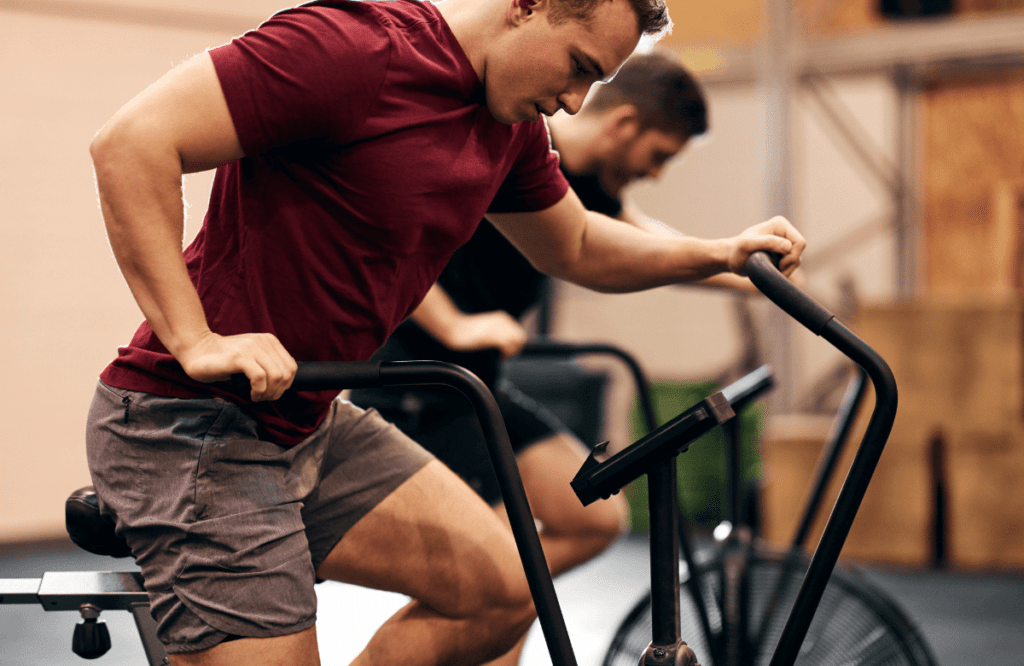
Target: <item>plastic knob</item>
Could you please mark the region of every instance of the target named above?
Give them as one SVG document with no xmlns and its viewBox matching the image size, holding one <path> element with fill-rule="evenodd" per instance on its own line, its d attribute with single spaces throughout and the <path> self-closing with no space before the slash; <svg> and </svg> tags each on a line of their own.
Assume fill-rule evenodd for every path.
<svg viewBox="0 0 1024 666">
<path fill-rule="evenodd" d="M 78 623 L 75 628 L 72 643 L 72 651 L 84 659 L 96 659 L 107 653 L 112 645 L 107 625 L 96 617 L 86 617 L 83 621 Z"/>
</svg>

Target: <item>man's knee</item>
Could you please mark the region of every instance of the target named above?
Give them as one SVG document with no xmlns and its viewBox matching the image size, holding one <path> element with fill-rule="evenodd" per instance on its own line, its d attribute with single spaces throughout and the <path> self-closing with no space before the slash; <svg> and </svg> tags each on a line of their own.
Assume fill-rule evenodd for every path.
<svg viewBox="0 0 1024 666">
<path fill-rule="evenodd" d="M 482 553 L 471 561 L 451 563 L 460 570 L 450 579 L 455 583 L 433 593 L 435 601 L 440 597 L 442 606 L 436 609 L 441 612 L 456 617 L 470 618 L 474 617 L 515 618 L 531 616 L 533 612 L 532 599 L 524 570 L 513 545 L 511 552 L 506 547 L 491 553 Z"/>
<path fill-rule="evenodd" d="M 609 543 L 616 541 L 628 531 L 629 525 L 629 506 L 624 496 L 620 493 L 611 496 L 607 499 L 597 502 L 594 506 L 599 508 L 599 514 L 595 518 L 595 530 L 606 537 Z"/>
</svg>

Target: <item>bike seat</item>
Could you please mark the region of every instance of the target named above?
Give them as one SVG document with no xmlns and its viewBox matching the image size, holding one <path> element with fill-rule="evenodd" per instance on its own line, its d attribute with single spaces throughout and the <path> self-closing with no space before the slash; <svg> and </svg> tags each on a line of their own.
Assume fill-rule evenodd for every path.
<svg viewBox="0 0 1024 666">
<path fill-rule="evenodd" d="M 65 504 L 66 529 L 72 541 L 81 548 L 91 553 L 119 558 L 131 556 L 131 551 L 126 541 L 115 533 L 115 519 L 111 516 L 102 514 L 94 488 L 90 486 L 78 489 L 69 496 Z"/>
</svg>

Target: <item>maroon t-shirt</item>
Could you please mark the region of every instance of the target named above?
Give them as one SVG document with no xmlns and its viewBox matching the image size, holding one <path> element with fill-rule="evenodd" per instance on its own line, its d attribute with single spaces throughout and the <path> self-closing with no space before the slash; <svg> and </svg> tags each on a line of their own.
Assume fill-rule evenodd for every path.
<svg viewBox="0 0 1024 666">
<path fill-rule="evenodd" d="M 483 86 L 446 23 L 433 5 L 405 0 L 330 0 L 283 11 L 252 32 L 210 52 L 246 157 L 218 169 L 206 220 L 184 255 L 211 329 L 216 333 L 271 332 L 298 361 L 367 359 L 419 303 L 454 251 L 469 238 L 485 212 L 539 211 L 557 203 L 568 191 L 542 121 L 505 125 L 493 119 L 484 103 Z M 266 428 L 268 438 L 287 444 L 300 441 L 317 427 L 336 392 L 309 392 L 290 395 L 274 403 L 251 404 L 224 384 L 201 384 L 188 377 L 145 322 L 100 377 L 109 385 L 171 397 L 222 397 L 241 404 Z"/>
</svg>

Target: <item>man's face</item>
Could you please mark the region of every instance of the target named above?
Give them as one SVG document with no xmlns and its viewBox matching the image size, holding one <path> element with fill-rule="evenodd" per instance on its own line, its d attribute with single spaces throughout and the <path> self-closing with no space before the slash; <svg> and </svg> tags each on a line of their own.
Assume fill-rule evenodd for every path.
<svg viewBox="0 0 1024 666">
<path fill-rule="evenodd" d="M 561 108 L 575 115 L 593 83 L 610 77 L 635 48 L 639 40 L 638 21 L 627 0 L 603 0 L 595 6 L 588 23 L 567 19 L 554 24 L 549 21 L 552 0 L 514 0 L 508 16 L 514 27 L 501 42 L 495 45 L 486 63 L 485 80 L 488 107 L 495 119 L 507 124 L 538 119 L 542 114 L 551 116 Z"/>
<path fill-rule="evenodd" d="M 604 158 L 599 165 L 598 174 L 602 187 L 611 194 L 621 197 L 621 192 L 626 185 L 644 178 L 658 178 L 666 164 L 683 150 L 687 142 L 686 138 L 650 127 L 621 141 L 614 151 Z"/>
</svg>

